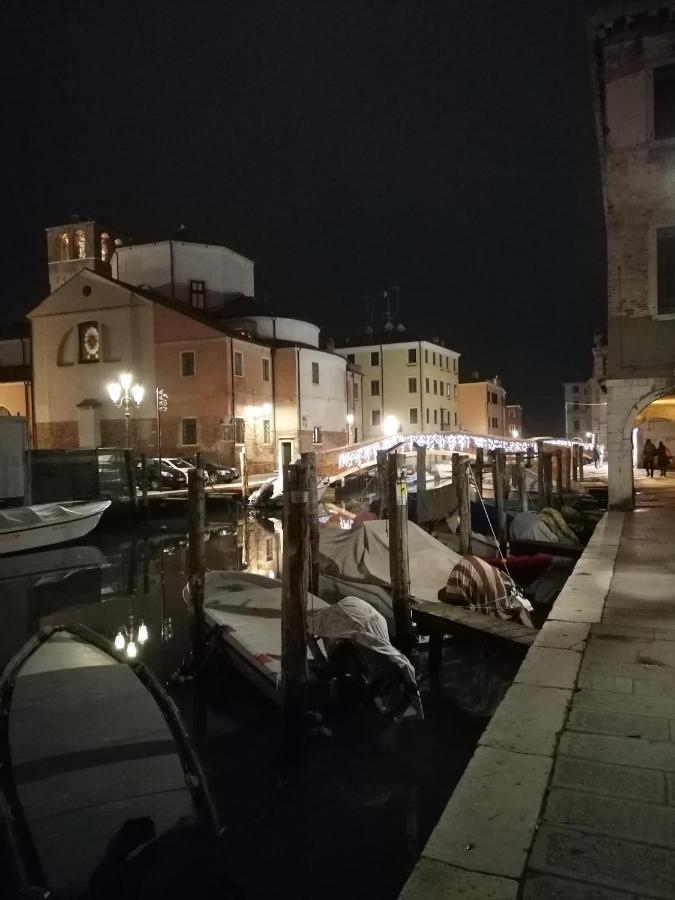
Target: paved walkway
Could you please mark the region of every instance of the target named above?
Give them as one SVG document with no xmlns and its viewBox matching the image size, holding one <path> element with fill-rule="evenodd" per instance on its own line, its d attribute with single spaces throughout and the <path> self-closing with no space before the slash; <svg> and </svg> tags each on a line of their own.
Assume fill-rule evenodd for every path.
<svg viewBox="0 0 675 900">
<path fill-rule="evenodd" d="M 609 513 L 601 523 L 484 736 L 401 896 L 407 900 L 459 897 L 476 900 L 568 900 L 644 900 L 648 898 L 675 898 L 675 477 L 639 480 L 637 509 L 630 513 Z"/>
</svg>

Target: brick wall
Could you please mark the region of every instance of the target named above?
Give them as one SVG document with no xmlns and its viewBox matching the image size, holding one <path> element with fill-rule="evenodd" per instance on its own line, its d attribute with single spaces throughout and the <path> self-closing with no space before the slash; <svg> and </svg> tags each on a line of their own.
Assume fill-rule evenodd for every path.
<svg viewBox="0 0 675 900">
<path fill-rule="evenodd" d="M 71 449 L 79 447 L 79 430 L 77 421 L 69 421 L 67 422 L 36 423 L 35 430 L 35 441 L 37 449 Z"/>
</svg>

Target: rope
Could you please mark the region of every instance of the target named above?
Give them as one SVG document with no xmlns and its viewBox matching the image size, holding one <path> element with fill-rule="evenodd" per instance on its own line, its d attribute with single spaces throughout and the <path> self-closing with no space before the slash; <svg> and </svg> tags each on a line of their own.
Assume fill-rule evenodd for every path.
<svg viewBox="0 0 675 900">
<path fill-rule="evenodd" d="M 497 537 L 487 512 L 485 504 L 481 493 L 472 467 L 470 463 L 466 463 L 473 483 L 491 532 L 494 539 L 497 545 L 499 554 L 504 565 L 504 569 L 509 577 L 513 581 L 506 559 L 502 552 L 500 543 Z"/>
</svg>

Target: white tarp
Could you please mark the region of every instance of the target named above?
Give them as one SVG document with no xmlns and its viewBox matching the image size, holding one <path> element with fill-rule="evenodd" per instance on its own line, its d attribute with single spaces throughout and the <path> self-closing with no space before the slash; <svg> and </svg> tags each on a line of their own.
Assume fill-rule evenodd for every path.
<svg viewBox="0 0 675 900">
<path fill-rule="evenodd" d="M 384 520 L 368 521 L 349 531 L 339 531 L 335 529 L 323 529 L 320 534 L 320 564 L 322 572 L 329 576 L 336 576 L 356 584 L 375 585 L 390 588 L 389 538 L 388 523 Z M 438 541 L 413 523 L 408 522 L 408 549 L 411 596 L 416 599 L 437 602 L 439 589 L 445 586 L 449 573 L 462 557 Z"/>
<path fill-rule="evenodd" d="M 552 530 L 536 513 L 530 512 L 521 512 L 515 516 L 510 525 L 509 533 L 511 540 L 528 540 L 552 543 L 556 543 L 560 540 Z"/>
</svg>

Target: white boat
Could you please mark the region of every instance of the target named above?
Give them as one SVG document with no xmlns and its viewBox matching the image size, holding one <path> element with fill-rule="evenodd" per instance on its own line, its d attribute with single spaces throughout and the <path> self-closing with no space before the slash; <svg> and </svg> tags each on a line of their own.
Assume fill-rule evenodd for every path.
<svg viewBox="0 0 675 900">
<path fill-rule="evenodd" d="M 269 506 L 276 506 L 278 507 L 283 505 L 283 480 L 281 476 L 269 479 L 258 488 L 250 494 L 248 502 L 250 506 L 254 507 Z M 330 485 L 332 479 L 326 478 L 317 479 L 317 499 L 321 500 L 325 492 Z"/>
<path fill-rule="evenodd" d="M 110 504 L 110 500 L 72 504 L 61 504 L 55 503 L 13 508 L 0 511 L 0 555 L 39 549 L 80 539 L 93 530 Z"/>
</svg>

